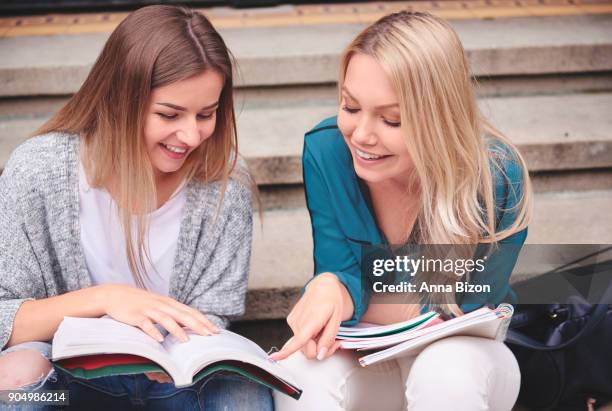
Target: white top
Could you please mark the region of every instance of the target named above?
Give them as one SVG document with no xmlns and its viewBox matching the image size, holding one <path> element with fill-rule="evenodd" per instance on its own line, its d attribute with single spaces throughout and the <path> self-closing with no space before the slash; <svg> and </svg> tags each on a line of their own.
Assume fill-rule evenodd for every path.
<svg viewBox="0 0 612 411">
<path fill-rule="evenodd" d="M 80 224 L 81 242 L 86 262 L 93 284 L 114 283 L 136 285 L 129 267 L 123 230 L 119 219 L 118 208 L 108 191 L 89 187 L 82 164 L 80 164 L 79 171 Z M 149 235 L 145 240 L 148 244 L 151 262 L 145 257 L 146 278 L 144 280 L 146 288 L 150 291 L 167 296 L 169 291 L 169 281 L 172 273 L 180 228 L 182 210 L 186 201 L 185 191 L 182 184 L 163 206 L 148 215 Z M 137 237 L 135 217 L 132 221 L 132 235 L 135 242 Z"/>
</svg>

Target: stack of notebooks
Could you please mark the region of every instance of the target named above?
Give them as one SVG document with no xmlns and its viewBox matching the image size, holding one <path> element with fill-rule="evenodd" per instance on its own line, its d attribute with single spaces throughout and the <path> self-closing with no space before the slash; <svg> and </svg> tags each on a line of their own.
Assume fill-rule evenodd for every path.
<svg viewBox="0 0 612 411">
<path fill-rule="evenodd" d="M 341 327 L 336 337 L 341 343 L 341 348 L 362 351 L 376 351 L 359 358 L 360 365 L 364 366 L 404 356 L 415 355 L 431 343 L 446 337 L 459 335 L 480 337 L 500 340 L 504 340 L 513 312 L 513 307 L 508 304 L 502 304 L 494 309 L 484 307 L 450 320 L 442 321 L 439 314 L 435 312 L 429 312 L 408 321 L 382 326 L 376 326 L 362 323 L 354 327 Z"/>
<path fill-rule="evenodd" d="M 189 341 L 184 343 L 168 334 L 163 342 L 159 343 L 139 329 L 109 318 L 85 318 L 65 317 L 54 336 L 52 347 L 53 362 L 56 366 L 76 377 L 88 379 L 116 375 L 138 374 L 146 372 L 165 372 L 172 378 L 176 387 L 188 386 L 214 373 L 236 373 L 288 395 L 296 399 L 302 394 L 289 371 L 270 359 L 266 353 L 256 344 L 248 339 L 226 330 L 211 336 L 201 336 L 188 330 Z"/>
</svg>

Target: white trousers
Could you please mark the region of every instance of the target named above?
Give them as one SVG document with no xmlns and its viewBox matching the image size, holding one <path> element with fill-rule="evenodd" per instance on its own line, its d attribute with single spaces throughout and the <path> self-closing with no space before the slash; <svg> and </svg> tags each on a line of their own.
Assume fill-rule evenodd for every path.
<svg viewBox="0 0 612 411">
<path fill-rule="evenodd" d="M 449 410 L 458 411 L 510 411 L 517 398 L 520 385 L 520 374 L 517 362 L 511 351 L 502 342 L 477 337 L 457 336 L 435 341 L 416 356 L 406 357 L 364 367 L 360 366 L 353 351 L 339 350 L 331 357 L 323 361 L 307 360 L 300 351 L 281 362 L 284 366 L 289 368 L 304 391 L 299 402 L 283 394 L 274 393 L 276 411 L 301 410 L 333 411 L 337 410 L 390 411 L 402 410 L 419 411 Z"/>
</svg>

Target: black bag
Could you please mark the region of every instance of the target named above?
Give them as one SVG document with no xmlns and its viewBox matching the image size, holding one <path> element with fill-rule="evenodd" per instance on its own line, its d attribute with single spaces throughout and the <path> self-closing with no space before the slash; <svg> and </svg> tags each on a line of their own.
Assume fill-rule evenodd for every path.
<svg viewBox="0 0 612 411">
<path fill-rule="evenodd" d="M 586 410 L 589 399 L 594 399 L 595 408 L 612 400 L 612 305 L 612 259 L 601 263 L 580 267 L 583 272 L 609 275 L 608 285 L 603 293 L 599 304 L 590 304 L 579 298 L 570 299 L 569 304 L 527 305 L 517 305 L 507 336 L 506 342 L 517 358 L 521 373 L 521 387 L 519 397 L 519 403 L 533 410 Z M 556 269 L 555 275 L 562 274 Z"/>
</svg>

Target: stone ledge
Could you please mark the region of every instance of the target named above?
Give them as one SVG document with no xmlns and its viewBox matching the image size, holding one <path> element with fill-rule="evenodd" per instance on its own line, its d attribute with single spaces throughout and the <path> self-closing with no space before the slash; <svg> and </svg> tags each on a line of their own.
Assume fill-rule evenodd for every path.
<svg viewBox="0 0 612 411">
<path fill-rule="evenodd" d="M 263 226 L 256 214 L 255 218 L 249 290 L 253 291 L 271 289 L 292 289 L 303 286 L 313 274 L 311 226 L 308 211 L 304 208 L 297 209 L 275 210 L 264 211 Z M 612 190 L 536 194 L 535 199 L 534 215 L 529 227 L 528 244 L 612 244 L 612 220 L 609 216 L 612 205 Z M 534 274 L 534 268 L 516 266 L 515 273 L 524 277 Z"/>
<path fill-rule="evenodd" d="M 249 290 L 247 294 L 245 315 L 239 318 L 239 320 L 260 320 L 283 319 L 288 315 L 291 309 L 300 297 L 300 288 L 294 287 L 278 288 L 267 289 Z"/>
<path fill-rule="evenodd" d="M 539 74 L 609 71 L 612 67 L 612 15 L 568 16 L 515 18 L 495 20 L 461 20 L 452 22 L 463 42 L 475 75 L 480 77 L 513 75 L 520 76 Z M 222 30 L 222 34 L 237 59 L 240 71 L 236 84 L 242 87 L 332 83 L 336 81 L 339 53 L 364 26 L 357 24 L 237 29 Z M 0 38 L 0 96 L 53 95 L 74 93 L 81 84 L 109 34 L 70 35 Z"/>
<path fill-rule="evenodd" d="M 534 172 L 612 168 L 612 118 L 608 112 L 612 104 L 612 92 L 542 96 L 480 98 L 479 103 L 486 117 L 512 140 L 516 143 L 526 159 L 530 170 Z M 298 184 L 302 182 L 301 158 L 303 134 L 322 119 L 335 114 L 337 109 L 336 102 L 323 100 L 313 104 L 306 102 L 288 102 L 281 106 L 260 105 L 256 106 L 247 105 L 238 113 L 239 149 L 250 165 L 259 184 Z M 22 115 L 11 117 L 0 117 L 0 169 L 2 169 L 11 151 L 49 117 L 43 116 L 32 118 Z"/>
</svg>

